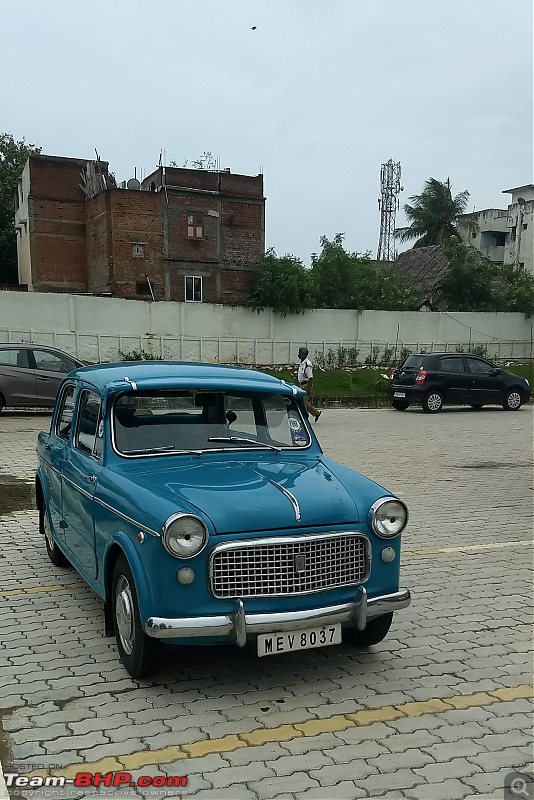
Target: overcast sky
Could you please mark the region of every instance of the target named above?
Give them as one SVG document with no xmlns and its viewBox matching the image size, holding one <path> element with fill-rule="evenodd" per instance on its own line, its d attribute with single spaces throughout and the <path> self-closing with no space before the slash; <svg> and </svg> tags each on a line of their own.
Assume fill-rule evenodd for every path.
<svg viewBox="0 0 534 800">
<path fill-rule="evenodd" d="M 402 163 L 402 206 L 431 177 L 451 180 L 454 193 L 469 189 L 471 208 L 507 207 L 504 189 L 532 182 L 532 0 L 187 0 L 31 0 L 21 5 L 6 1 L 2 6 L 0 129 L 40 145 L 47 154 L 91 159 L 95 148 L 120 180 L 155 169 L 161 149 L 180 165 L 209 151 L 234 172 L 265 175 L 267 241 L 280 255 L 289 251 L 309 263 L 311 253 L 319 249 L 319 236 L 345 232 L 349 249 L 376 253 L 380 222 L 378 206 L 380 164 L 391 158 Z M 397 214 L 397 226 L 404 223 L 403 213 Z"/>
</svg>

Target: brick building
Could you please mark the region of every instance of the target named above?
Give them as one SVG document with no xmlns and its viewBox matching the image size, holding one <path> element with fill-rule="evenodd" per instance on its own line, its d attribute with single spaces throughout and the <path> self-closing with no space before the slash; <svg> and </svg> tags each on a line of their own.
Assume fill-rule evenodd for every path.
<svg viewBox="0 0 534 800">
<path fill-rule="evenodd" d="M 263 257 L 265 246 L 265 200 L 263 196 L 263 175 L 247 176 L 218 171 L 161 167 L 133 189 L 111 188 L 107 162 L 36 155 L 29 158 L 19 181 L 15 199 L 15 221 L 18 237 L 19 283 L 27 285 L 29 291 L 83 292 L 132 298 L 150 298 L 180 301 L 227 303 L 244 302 L 248 297 L 257 265 Z M 88 169 L 97 175 L 92 191 L 84 190 L 82 176 Z"/>
</svg>

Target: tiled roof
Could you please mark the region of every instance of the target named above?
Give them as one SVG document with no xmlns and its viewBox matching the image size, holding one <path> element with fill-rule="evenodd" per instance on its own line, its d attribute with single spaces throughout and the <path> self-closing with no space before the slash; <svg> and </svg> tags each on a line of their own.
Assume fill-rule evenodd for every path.
<svg viewBox="0 0 534 800">
<path fill-rule="evenodd" d="M 440 245 L 411 249 L 400 254 L 393 266 L 396 272 L 403 277 L 411 284 L 422 288 L 424 292 L 430 297 L 439 292 L 448 268 L 448 261 Z"/>
</svg>

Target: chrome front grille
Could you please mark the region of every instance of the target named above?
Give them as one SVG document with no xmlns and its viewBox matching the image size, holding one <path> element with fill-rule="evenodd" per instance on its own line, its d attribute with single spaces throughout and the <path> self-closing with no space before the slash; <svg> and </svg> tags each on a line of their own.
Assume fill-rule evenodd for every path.
<svg viewBox="0 0 534 800">
<path fill-rule="evenodd" d="M 218 598 L 235 598 L 298 595 L 358 584 L 367 579 L 370 560 L 370 543 L 366 537 L 355 533 L 333 533 L 324 535 L 258 539 L 254 541 L 224 544 L 215 547 L 210 558 L 210 573 L 211 593 Z"/>
</svg>

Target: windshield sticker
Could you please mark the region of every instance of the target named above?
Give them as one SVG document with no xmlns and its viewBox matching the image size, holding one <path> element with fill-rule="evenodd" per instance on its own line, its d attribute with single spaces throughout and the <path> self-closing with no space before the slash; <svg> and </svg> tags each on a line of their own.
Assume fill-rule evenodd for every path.
<svg viewBox="0 0 534 800">
<path fill-rule="evenodd" d="M 103 421 L 100 421 L 98 428 L 97 436 L 98 438 L 102 438 L 104 433 L 104 425 Z"/>
<path fill-rule="evenodd" d="M 289 426 L 292 431 L 297 431 L 301 430 L 301 425 L 298 419 L 294 418 L 295 417 L 290 417 L 289 420 Z"/>
</svg>

